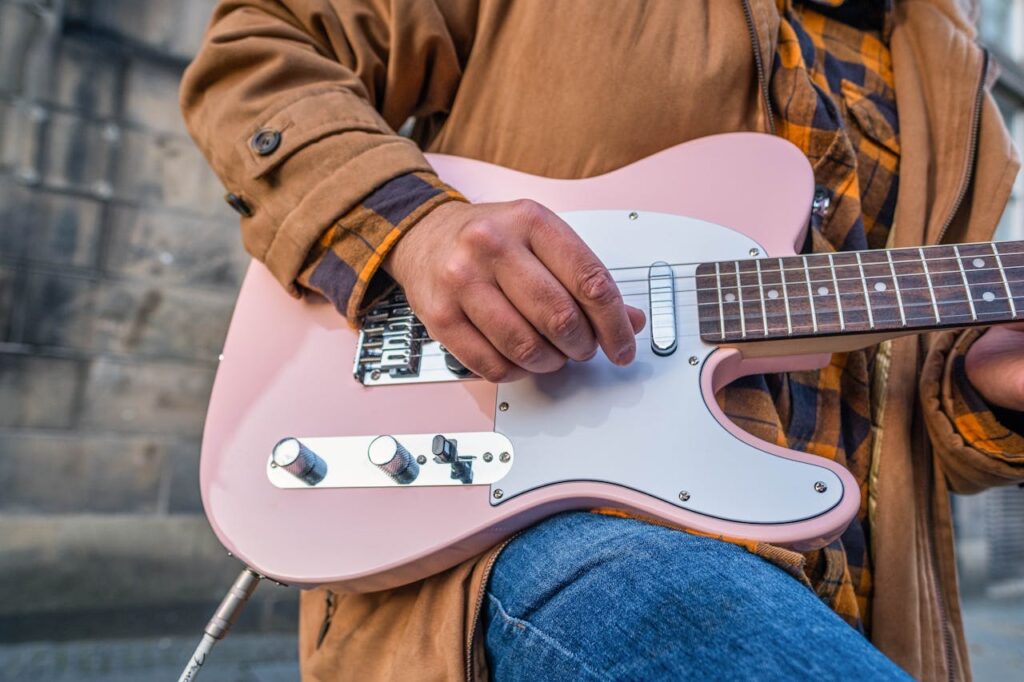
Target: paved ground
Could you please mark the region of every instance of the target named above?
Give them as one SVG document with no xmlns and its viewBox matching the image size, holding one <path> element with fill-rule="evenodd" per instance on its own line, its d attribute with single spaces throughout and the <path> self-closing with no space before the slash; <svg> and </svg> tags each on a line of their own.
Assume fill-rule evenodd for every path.
<svg viewBox="0 0 1024 682">
<path fill-rule="evenodd" d="M 157 639 L 85 641 L 55 643 L 30 643 L 0 646 L 0 682 L 127 682 L 175 680 L 196 644 L 195 638 L 170 637 Z M 977 682 L 1002 682 L 1006 680 L 1024 680 L 1024 599 L 1009 600 L 973 600 L 966 603 L 965 615 L 975 675 Z M 295 637 L 288 635 L 233 634 L 216 647 L 200 678 L 209 682 L 292 682 L 298 680 Z"/>
<path fill-rule="evenodd" d="M 176 681 L 196 644 L 197 638 L 170 637 L 158 639 L 82 641 L 55 643 L 28 643 L 0 647 L 0 682 L 105 682 Z M 298 680 L 295 637 L 290 635 L 267 635 L 233 634 L 215 647 L 199 678 L 200 682 L 294 682 Z"/>
</svg>

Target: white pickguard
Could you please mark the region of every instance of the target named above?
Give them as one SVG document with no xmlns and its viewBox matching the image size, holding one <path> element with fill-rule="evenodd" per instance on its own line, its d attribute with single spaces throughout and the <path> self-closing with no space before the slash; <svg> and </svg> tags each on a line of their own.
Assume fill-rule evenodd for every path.
<svg viewBox="0 0 1024 682">
<path fill-rule="evenodd" d="M 642 213 L 631 220 L 628 211 L 581 211 L 561 214 L 615 274 L 626 301 L 647 311 L 647 265 L 661 260 L 674 265 L 676 280 L 678 348 L 671 356 L 658 356 L 650 349 L 650 326 L 640 333 L 637 358 L 627 369 L 612 365 L 602 354 L 585 363 L 572 363 L 557 374 L 535 376 L 498 387 L 498 403 L 508 407 L 496 413 L 495 428 L 514 444 L 515 465 L 492 489 L 501 488 L 500 500 L 491 495 L 492 504 L 500 504 L 524 492 L 554 483 L 586 480 L 612 483 L 638 490 L 685 509 L 729 521 L 768 524 L 793 522 L 818 516 L 840 503 L 843 491 L 842 481 L 827 468 L 789 460 L 756 449 L 725 430 L 707 409 L 699 380 L 705 361 L 716 349 L 700 340 L 693 278 L 689 279 L 699 262 L 745 258 L 761 246 L 738 232 L 703 221 L 668 214 Z M 825 493 L 816 491 L 817 482 L 825 483 Z M 637 231 L 643 238 L 629 239 L 630 231 Z M 645 267 L 615 272 L 616 268 Z"/>
</svg>

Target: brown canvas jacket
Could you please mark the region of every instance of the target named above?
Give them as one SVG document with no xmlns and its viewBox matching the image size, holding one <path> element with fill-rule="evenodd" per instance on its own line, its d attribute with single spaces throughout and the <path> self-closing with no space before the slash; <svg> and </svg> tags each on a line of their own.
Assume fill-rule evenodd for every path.
<svg viewBox="0 0 1024 682">
<path fill-rule="evenodd" d="M 244 244 L 290 291 L 313 243 L 324 230 L 382 183 L 411 171 L 431 171 L 417 144 L 392 132 L 414 115 L 416 140 L 427 151 L 467 156 L 551 177 L 587 177 L 624 165 L 672 145 L 713 133 L 741 130 L 773 131 L 765 94 L 780 20 L 775 0 L 722 0 L 686 3 L 669 0 L 623 3 L 558 0 L 507 2 L 488 0 L 226 0 L 217 8 L 202 49 L 182 83 L 182 105 L 190 131 L 227 187 L 251 206 L 252 215 L 241 220 Z M 1024 480 L 1024 455 L 984 453 L 966 444 L 948 415 L 949 366 L 957 332 L 889 341 L 879 353 L 875 426 L 877 433 L 870 502 L 875 585 L 872 642 L 911 674 L 920 679 L 968 679 L 970 675 L 958 600 L 948 491 L 968 492 Z M 901 134 L 900 190 L 892 239 L 894 246 L 987 240 L 997 223 L 1020 165 L 988 89 L 993 75 L 968 19 L 954 0 L 899 0 L 891 40 Z M 497 549 L 437 576 L 396 590 L 360 596 L 309 591 L 302 595 L 300 645 L 303 679 L 487 679 L 478 623 L 483 588 Z M 263 127 L 281 131 L 280 146 L 269 156 L 255 152 L 249 141 Z"/>
</svg>

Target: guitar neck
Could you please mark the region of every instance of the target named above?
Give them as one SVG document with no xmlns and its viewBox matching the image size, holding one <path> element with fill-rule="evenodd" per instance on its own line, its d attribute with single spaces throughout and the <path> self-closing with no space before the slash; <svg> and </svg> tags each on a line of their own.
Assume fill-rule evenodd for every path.
<svg viewBox="0 0 1024 682">
<path fill-rule="evenodd" d="M 698 267 L 696 277 L 701 337 L 707 342 L 725 345 L 855 335 L 887 336 L 1024 320 L 1024 241 L 1013 241 L 820 254 L 779 258 L 704 263 Z"/>
</svg>

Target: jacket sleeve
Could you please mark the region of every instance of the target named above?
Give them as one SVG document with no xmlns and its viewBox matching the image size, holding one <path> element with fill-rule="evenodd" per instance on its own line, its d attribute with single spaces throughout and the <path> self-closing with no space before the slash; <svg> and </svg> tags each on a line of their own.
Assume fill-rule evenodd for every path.
<svg viewBox="0 0 1024 682">
<path fill-rule="evenodd" d="M 354 322 L 365 300 L 388 286 L 379 264 L 400 235 L 436 205 L 460 196 L 438 180 L 415 143 L 394 133 L 408 118 L 441 115 L 449 108 L 459 81 L 474 18 L 446 15 L 434 0 L 222 0 L 216 9 L 197 57 L 186 71 L 181 88 L 181 104 L 188 129 L 244 216 L 241 221 L 244 246 L 295 296 L 310 287 L 324 294 Z"/>
<path fill-rule="evenodd" d="M 965 372 L 965 357 L 970 345 L 981 335 L 982 330 L 974 329 L 962 332 L 944 332 L 933 337 L 923 367 L 920 386 L 926 424 L 936 453 L 954 492 L 971 493 L 990 487 L 1024 482 L 1024 432 L 1020 431 L 1022 418 L 1020 414 L 1004 411 L 996 413 L 970 385 Z"/>
</svg>

